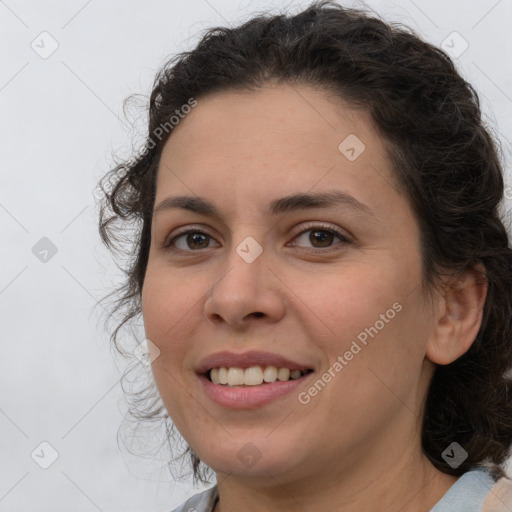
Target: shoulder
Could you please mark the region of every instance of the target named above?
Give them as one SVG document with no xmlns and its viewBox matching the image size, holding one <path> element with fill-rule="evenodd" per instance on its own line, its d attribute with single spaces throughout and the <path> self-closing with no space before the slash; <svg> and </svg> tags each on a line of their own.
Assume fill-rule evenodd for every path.
<svg viewBox="0 0 512 512">
<path fill-rule="evenodd" d="M 498 480 L 491 489 L 483 504 L 482 512 L 509 512 L 512 508 L 512 480 L 504 477 Z"/>
<path fill-rule="evenodd" d="M 463 474 L 448 491 L 438 503 L 429 512 L 512 512 L 512 481 L 507 478 L 500 478 L 497 482 L 485 469 L 480 468 L 469 471 Z"/>
<path fill-rule="evenodd" d="M 215 486 L 200 493 L 196 494 L 190 498 L 185 502 L 171 512 L 210 512 L 212 511 L 218 496 L 217 486 Z"/>
</svg>

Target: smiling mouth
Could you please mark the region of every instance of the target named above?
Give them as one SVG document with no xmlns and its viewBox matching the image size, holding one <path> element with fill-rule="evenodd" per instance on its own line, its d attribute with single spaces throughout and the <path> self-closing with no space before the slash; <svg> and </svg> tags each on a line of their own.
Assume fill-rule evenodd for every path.
<svg viewBox="0 0 512 512">
<path fill-rule="evenodd" d="M 248 368 L 232 367 L 223 367 L 213 368 L 203 374 L 208 380 L 214 384 L 230 387 L 243 387 L 256 386 L 299 379 L 312 372 L 312 369 L 296 370 L 298 369 L 291 370 L 285 367 L 278 367 L 270 365 L 266 366 L 253 366 Z"/>
</svg>

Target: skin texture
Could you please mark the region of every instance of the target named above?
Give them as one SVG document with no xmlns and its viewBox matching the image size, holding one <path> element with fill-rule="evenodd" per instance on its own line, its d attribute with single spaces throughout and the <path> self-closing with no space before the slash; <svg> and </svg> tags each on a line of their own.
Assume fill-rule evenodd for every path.
<svg viewBox="0 0 512 512">
<path fill-rule="evenodd" d="M 476 283 L 476 274 L 469 270 L 456 286 L 450 282 L 430 300 L 422 293 L 419 229 L 407 199 L 397 191 L 383 140 L 366 112 L 353 109 L 312 87 L 269 84 L 257 91 L 226 91 L 205 97 L 173 131 L 164 148 L 158 174 L 155 206 L 170 195 L 204 196 L 222 212 L 219 219 L 175 208 L 161 212 L 153 218 L 151 246 L 142 297 L 145 335 L 161 350 L 152 367 L 158 390 L 176 426 L 198 456 L 216 472 L 221 498 L 215 511 L 232 512 L 243 502 L 246 511 L 429 511 L 458 478 L 438 471 L 420 451 L 422 405 L 436 363 L 448 364 L 468 350 L 479 329 L 487 289 Z M 262 407 L 245 410 L 229 410 L 211 401 L 203 392 L 194 369 L 202 358 L 219 351 L 267 350 L 310 365 L 318 378 L 346 353 L 362 331 L 374 325 L 396 302 L 402 307 L 332 379 L 308 404 L 300 403 L 295 392 Z M 366 216 L 346 207 L 304 209 L 275 216 L 265 213 L 269 201 L 297 192 L 318 192 L 341 189 L 369 207 L 375 216 Z M 235 250 L 250 235 L 264 248 L 262 254 L 249 265 Z M 337 147 L 351 133 L 364 142 L 365 150 L 352 162 Z M 182 253 L 162 247 L 185 227 L 203 229 L 209 236 L 196 242 L 185 235 L 174 241 Z M 261 458 L 249 468 L 236 455 L 249 441 L 256 447 Z M 320 222 L 341 233 L 349 242 L 328 235 L 323 243 L 312 237 Z M 298 389 L 306 392 L 311 384 Z"/>
</svg>

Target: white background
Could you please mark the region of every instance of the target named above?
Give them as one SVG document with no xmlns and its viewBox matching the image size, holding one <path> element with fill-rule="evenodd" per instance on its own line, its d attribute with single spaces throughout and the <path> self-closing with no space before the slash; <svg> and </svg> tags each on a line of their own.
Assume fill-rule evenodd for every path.
<svg viewBox="0 0 512 512">
<path fill-rule="evenodd" d="M 196 491 L 187 483 L 177 484 L 143 460 L 120 451 L 115 438 L 124 413 L 118 366 L 113 359 L 107 334 L 98 320 L 96 301 L 106 294 L 119 274 L 97 234 L 97 215 L 93 193 L 97 180 L 112 166 L 111 151 L 127 156 L 134 136 L 123 120 L 122 101 L 131 93 L 149 94 L 155 72 L 168 55 L 194 47 L 202 30 L 215 25 L 237 24 L 256 11 L 288 7 L 297 11 L 309 2 L 210 0 L 137 1 L 92 0 L 44 1 L 0 0 L 0 138 L 2 142 L 0 157 L 0 312 L 3 328 L 0 363 L 0 511 L 81 511 L 168 512 Z M 502 141 L 504 157 L 510 162 L 512 117 L 512 0 L 402 0 L 366 2 L 386 19 L 407 24 L 438 46 L 455 30 L 470 46 L 457 60 L 461 72 L 480 92 L 486 120 Z M 43 440 L 51 444 L 60 456 L 48 469 L 41 469 L 30 456 Z M 58 42 L 58 48 L 47 60 L 40 57 L 30 45 L 45 30 Z M 31 250 L 42 237 L 48 237 L 58 250 L 45 264 Z M 361 6 L 361 2 L 343 2 L 347 5 Z"/>
</svg>

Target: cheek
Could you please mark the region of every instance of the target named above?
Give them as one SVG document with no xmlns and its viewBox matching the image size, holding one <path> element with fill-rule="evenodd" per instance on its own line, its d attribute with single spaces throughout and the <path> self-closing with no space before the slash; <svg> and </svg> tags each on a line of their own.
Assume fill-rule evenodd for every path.
<svg viewBox="0 0 512 512">
<path fill-rule="evenodd" d="M 179 427 L 182 423 L 181 412 L 184 408 L 183 397 L 187 393 L 183 393 L 184 384 L 179 371 L 186 353 L 187 345 L 183 340 L 186 336 L 183 331 L 185 324 L 182 320 L 191 309 L 186 300 L 180 300 L 180 290 L 166 278 L 159 275 L 153 270 L 148 269 L 146 276 L 142 294 L 142 313 L 146 337 L 152 341 L 158 348 L 160 352 L 158 357 L 153 361 L 151 368 L 156 386 L 168 412 Z"/>
<path fill-rule="evenodd" d="M 190 315 L 197 315 L 197 307 L 194 307 L 203 292 L 197 287 L 201 284 L 191 279 L 180 279 L 176 277 L 171 278 L 172 271 L 158 268 L 155 266 L 147 270 L 142 295 L 142 313 L 148 338 L 155 337 L 155 340 L 166 344 L 181 336 L 183 328 L 189 320 Z"/>
<path fill-rule="evenodd" d="M 324 280 L 323 286 L 316 285 L 314 293 L 310 293 L 308 304 L 322 322 L 315 322 L 320 326 L 316 330 L 312 329 L 310 335 L 326 354 L 330 365 L 334 364 L 341 356 L 343 368 L 338 365 L 338 372 L 345 375 L 344 382 L 354 386 L 362 393 L 371 382 L 380 386 L 377 377 L 370 375 L 370 370 L 390 384 L 399 388 L 407 387 L 412 374 L 404 374 L 400 369 L 405 368 L 419 370 L 423 356 L 423 340 L 417 336 L 427 336 L 428 328 L 422 315 L 417 294 L 408 295 L 407 280 L 400 276 L 400 269 L 392 268 L 359 266 L 359 268 L 353 267 L 344 275 L 340 272 L 340 277 Z"/>
<path fill-rule="evenodd" d="M 164 278 L 157 277 L 156 273 L 148 272 L 146 277 L 142 295 L 142 312 L 145 334 L 159 349 L 159 355 L 152 365 L 153 374 L 159 391 L 167 406 L 171 406 L 175 394 L 172 390 L 180 387 L 181 376 L 179 371 L 187 350 L 187 339 L 191 336 L 190 319 L 197 314 L 197 309 L 193 308 L 194 301 L 190 302 L 181 290 Z"/>
<path fill-rule="evenodd" d="M 429 329 L 428 319 L 422 312 L 420 297 L 415 294 L 408 297 L 406 293 L 397 293 L 396 288 L 379 286 L 375 289 L 370 286 L 364 290 L 355 287 L 351 294 L 346 294 L 338 302 L 338 306 L 346 306 L 345 310 L 340 311 L 333 329 L 336 335 L 331 337 L 332 342 L 326 349 L 329 353 L 331 364 L 341 356 L 343 369 L 338 373 L 344 377 L 337 380 L 332 390 L 336 395 L 350 389 L 350 395 L 344 397 L 346 407 L 364 410 L 371 416 L 372 407 L 381 407 L 383 413 L 403 403 L 409 404 L 411 409 L 415 408 L 414 390 L 418 387 Z"/>
<path fill-rule="evenodd" d="M 308 280 L 309 286 L 297 291 L 297 295 L 305 298 L 304 303 L 313 313 L 321 326 L 317 333 L 325 333 L 325 341 L 330 340 L 331 348 L 340 351 L 344 349 L 346 344 L 379 321 L 381 314 L 385 314 L 399 297 L 386 280 L 381 277 L 384 273 L 375 268 L 370 269 L 365 266 L 353 266 L 345 272 L 341 270 L 335 275 L 323 277 L 317 280 Z M 394 309 L 387 316 L 394 316 Z"/>
</svg>

